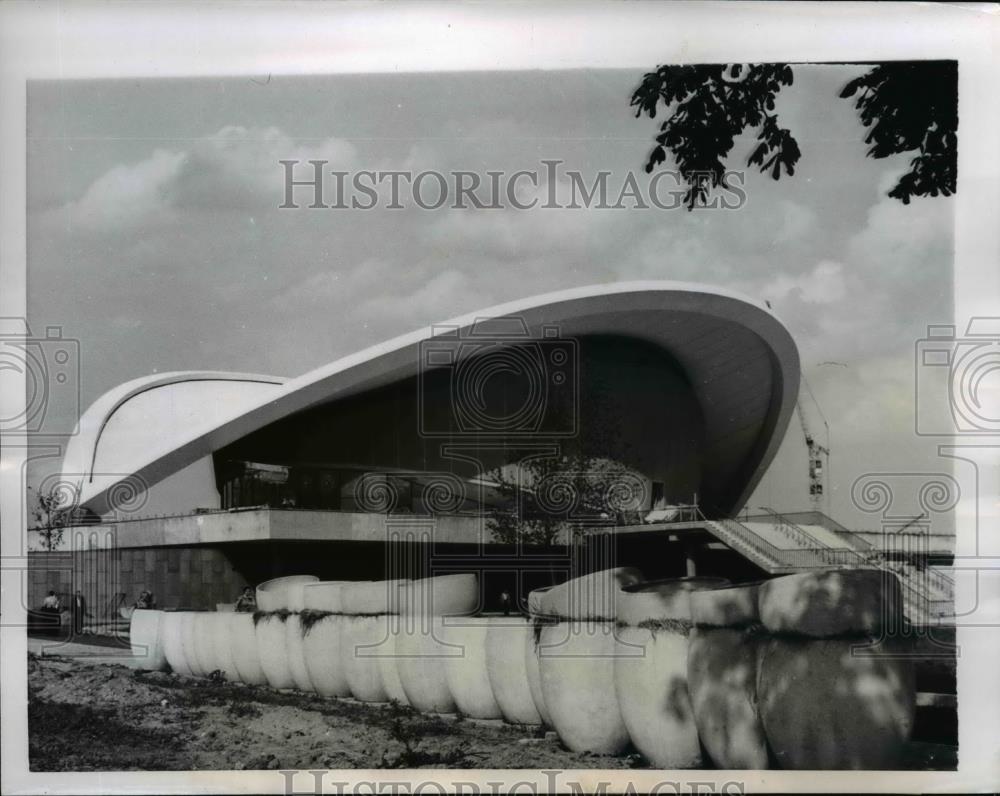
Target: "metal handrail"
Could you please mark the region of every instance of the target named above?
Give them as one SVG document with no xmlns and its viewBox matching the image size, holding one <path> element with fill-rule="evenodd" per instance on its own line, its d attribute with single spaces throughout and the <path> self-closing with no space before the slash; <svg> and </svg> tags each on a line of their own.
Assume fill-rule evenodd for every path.
<svg viewBox="0 0 1000 796">
<path fill-rule="evenodd" d="M 770 507 L 762 506 L 759 508 L 787 528 L 794 529 L 800 536 L 816 545 L 815 550 L 830 551 L 836 553 L 844 553 L 839 557 L 858 562 L 870 562 L 871 557 L 881 561 L 883 557 L 879 551 L 870 544 L 865 543 L 866 551 L 862 552 L 851 548 L 836 548 L 832 547 L 796 523 L 787 515 L 780 513 Z"/>
<path fill-rule="evenodd" d="M 719 518 L 712 520 L 704 520 L 719 525 L 747 546 L 780 567 L 814 566 L 825 563 L 810 550 L 784 550 L 773 545 L 738 521 L 730 518 Z"/>
<path fill-rule="evenodd" d="M 789 518 L 769 507 L 761 506 L 760 509 L 770 516 L 775 527 L 777 529 L 796 541 L 802 544 L 807 548 L 811 545 L 815 545 L 819 547 L 828 547 L 803 528 L 789 519 Z"/>
<path fill-rule="evenodd" d="M 945 594 L 948 599 L 954 599 L 954 581 L 941 573 L 929 568 L 919 569 L 914 565 L 907 562 L 900 562 L 903 567 L 910 566 L 915 572 L 911 575 L 914 579 L 923 578 L 934 586 L 941 592 Z"/>
<path fill-rule="evenodd" d="M 892 566 L 892 561 L 886 558 L 884 549 L 870 542 L 859 534 L 851 530 L 831 517 L 815 512 L 800 512 L 800 514 L 815 514 L 823 520 L 817 520 L 817 524 L 823 525 L 835 533 L 847 539 L 861 550 L 874 552 L 880 561 L 884 561 L 886 566 Z M 951 597 L 953 596 L 954 580 L 946 575 L 936 570 L 928 570 L 930 578 L 942 591 Z M 783 515 L 786 520 L 793 521 L 789 515 Z"/>
<path fill-rule="evenodd" d="M 838 549 L 827 547 L 815 547 L 784 550 L 774 546 L 737 520 L 728 518 L 709 520 L 702 515 L 704 522 L 719 526 L 731 537 L 730 541 L 738 541 L 739 545 L 753 550 L 777 567 L 790 568 L 845 565 L 879 570 L 892 574 L 900 585 L 903 601 L 911 621 L 929 619 L 942 613 L 933 611 L 934 607 L 947 609 L 950 604 L 948 600 L 934 599 L 932 595 L 917 589 L 911 583 L 892 568 L 876 548 L 864 552 L 848 549 Z"/>
<path fill-rule="evenodd" d="M 877 550 L 878 548 L 862 537 L 831 517 L 820 512 L 797 512 L 800 514 L 811 514 L 823 519 L 815 524 L 822 525 L 837 534 L 845 537 L 854 543 L 861 549 L 870 549 Z"/>
<path fill-rule="evenodd" d="M 870 566 L 874 564 L 877 568 L 891 571 L 898 575 L 901 581 L 907 577 L 877 548 L 865 541 L 867 549 L 864 553 L 851 549 L 843 550 L 829 547 L 785 516 L 769 507 L 758 507 L 774 520 L 778 528 L 785 531 L 793 529 L 801 536 L 807 537 L 820 546 L 811 550 L 832 565 L 841 564 L 860 566 Z M 925 570 L 929 580 L 949 599 L 953 599 L 954 593 L 946 577 L 932 570 Z M 907 582 L 908 589 L 913 587 Z M 792 538 L 796 538 L 794 534 L 789 534 Z"/>
</svg>

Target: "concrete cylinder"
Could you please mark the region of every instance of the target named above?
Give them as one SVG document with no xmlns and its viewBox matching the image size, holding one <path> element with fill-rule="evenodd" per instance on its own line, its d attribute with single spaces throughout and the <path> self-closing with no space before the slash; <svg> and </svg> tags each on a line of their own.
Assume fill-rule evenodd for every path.
<svg viewBox="0 0 1000 796">
<path fill-rule="evenodd" d="M 288 610 L 297 613 L 305 609 L 304 598 L 304 587 L 312 582 L 316 582 L 316 578 L 312 581 L 308 581 L 292 583 L 288 585 L 286 594 L 287 600 Z"/>
<path fill-rule="evenodd" d="M 530 632 L 529 638 L 525 642 L 524 651 L 525 668 L 529 691 L 536 709 L 544 725 L 552 727 L 551 716 L 544 703 L 544 697 L 541 687 L 541 681 L 539 655 L 539 646 L 542 627 L 546 620 L 542 619 L 542 601 L 546 593 L 554 587 L 549 586 L 536 589 L 529 593 L 528 600 Z"/>
<path fill-rule="evenodd" d="M 184 620 L 184 612 L 164 611 L 163 624 L 163 651 L 170 669 L 177 674 L 187 676 L 192 676 L 193 672 L 187 661 L 184 651 L 184 638 L 186 624 Z"/>
<path fill-rule="evenodd" d="M 338 614 L 328 614 L 305 628 L 303 640 L 304 658 L 311 683 L 320 695 L 330 697 L 341 697 L 350 696 L 351 692 L 342 661 L 342 623 L 345 618 Z"/>
<path fill-rule="evenodd" d="M 319 581 L 302 584 L 302 600 L 305 611 L 313 613 L 300 616 L 300 626 L 302 630 L 302 655 L 309 679 L 317 693 L 329 697 L 343 697 L 351 694 L 342 662 L 342 589 L 353 582 L 345 581 Z"/>
<path fill-rule="evenodd" d="M 228 635 L 232 660 L 239 680 L 245 684 L 258 686 L 267 684 L 267 679 L 260 662 L 253 613 L 234 613 L 224 615 L 228 628 Z"/>
<path fill-rule="evenodd" d="M 232 617 L 235 616 L 235 612 L 225 611 L 208 614 L 209 622 L 212 627 L 212 635 L 213 655 L 215 667 L 222 672 L 226 680 L 233 682 L 241 681 L 235 664 L 231 636 Z"/>
<path fill-rule="evenodd" d="M 723 588 L 729 585 L 729 581 L 723 578 L 694 576 L 641 582 L 626 586 L 619 590 L 617 598 L 616 615 L 618 623 L 635 627 L 645 624 L 670 623 L 681 625 L 692 625 L 692 600 L 696 592 Z"/>
<path fill-rule="evenodd" d="M 341 612 L 347 615 L 374 615 L 397 614 L 400 610 L 401 591 L 411 582 L 404 579 L 393 580 L 349 582 L 342 584 L 339 594 Z"/>
<path fill-rule="evenodd" d="M 291 671 L 285 623 L 289 614 L 285 612 L 259 614 L 254 615 L 257 620 L 255 631 L 260 664 L 268 683 L 272 688 L 281 689 L 293 688 L 295 684 Z"/>
<path fill-rule="evenodd" d="M 432 616 L 462 616 L 471 615 L 478 610 L 480 599 L 478 577 L 472 573 L 430 577 L 411 581 L 399 589 L 399 612 L 404 614 Z"/>
<path fill-rule="evenodd" d="M 286 637 L 289 665 L 295 688 L 304 692 L 316 692 L 308 671 L 305 657 L 305 653 L 303 629 L 300 620 L 300 613 L 291 613 L 285 623 Z"/>
<path fill-rule="evenodd" d="M 256 589 L 256 599 L 258 611 L 269 612 L 283 610 L 302 610 L 302 586 L 307 583 L 317 582 L 318 578 L 311 575 L 295 575 L 276 578 L 262 583 Z M 293 602 L 298 608 L 292 608 Z"/>
<path fill-rule="evenodd" d="M 137 609 L 132 613 L 129 633 L 132 655 L 129 661 L 130 668 L 157 671 L 167 669 L 167 661 L 164 648 L 164 611 Z"/>
<path fill-rule="evenodd" d="M 444 659 L 445 674 L 449 689 L 458 709 L 462 714 L 479 719 L 502 719 L 502 712 L 495 698 L 488 673 L 486 643 L 489 628 L 498 621 L 502 621 L 502 617 L 455 617 L 443 626 L 444 640 L 453 647 L 450 656 Z"/>
<path fill-rule="evenodd" d="M 358 700 L 368 702 L 388 702 L 389 696 L 385 686 L 382 669 L 393 666 L 395 661 L 389 648 L 389 616 L 399 613 L 400 590 L 410 582 L 405 580 L 355 582 L 343 584 L 339 597 L 344 615 L 341 625 L 341 664 L 352 694 Z"/>
<path fill-rule="evenodd" d="M 817 639 L 783 637 L 768 640 L 761 656 L 759 686 L 761 715 L 770 748 L 782 768 L 816 770 L 889 770 L 899 768 L 902 753 L 913 728 L 915 705 L 915 682 L 912 658 L 894 656 L 889 645 L 866 649 L 861 638 Z"/>
<path fill-rule="evenodd" d="M 640 582 L 643 578 L 640 570 L 629 567 L 619 567 L 593 573 L 570 580 L 541 592 L 539 614 L 550 617 L 586 620 L 611 621 L 617 619 L 617 606 L 618 593 L 623 587 Z"/>
<path fill-rule="evenodd" d="M 388 653 L 388 615 L 382 614 L 375 616 L 343 616 L 341 631 L 342 644 L 341 649 L 343 670 L 353 697 L 364 702 L 387 702 L 388 698 L 379 664 L 379 657 Z"/>
<path fill-rule="evenodd" d="M 445 662 L 455 652 L 445 641 L 444 616 L 462 616 L 472 614 L 479 606 L 478 577 L 473 574 L 457 574 L 412 581 L 400 589 L 400 629 L 396 640 L 397 668 L 403 689 L 411 705 L 424 712 L 451 713 L 457 708 L 448 685 Z"/>
<path fill-rule="evenodd" d="M 210 672 L 206 667 L 207 657 L 200 651 L 201 641 L 199 632 L 201 612 L 186 611 L 182 613 L 184 657 L 192 675 L 196 677 L 207 677 Z"/>
<path fill-rule="evenodd" d="M 687 663 L 688 641 L 686 634 L 672 630 L 623 626 L 618 631 L 619 639 L 626 650 L 615 661 L 615 684 L 620 712 L 633 744 L 656 768 L 671 769 L 700 768 L 702 763 L 697 729 L 687 685 Z M 632 655 L 635 650 L 642 650 L 641 657 Z"/>
<path fill-rule="evenodd" d="M 725 585 L 727 580 L 693 577 L 641 583 L 622 588 L 618 598 L 620 654 L 614 661 L 615 688 L 622 717 L 634 747 L 659 769 L 701 768 L 702 761 L 697 728 L 687 682 L 688 637 L 691 627 L 690 595 L 694 590 Z"/>
<path fill-rule="evenodd" d="M 895 575 L 874 570 L 835 570 L 799 573 L 767 581 L 760 587 L 759 602 L 761 621 L 772 635 L 763 646 L 759 664 L 758 687 L 763 725 L 772 753 L 782 767 L 801 769 L 895 769 L 912 730 L 915 706 L 915 676 L 911 650 L 902 639 L 882 638 L 885 630 L 903 626 L 901 590 Z"/>
<path fill-rule="evenodd" d="M 215 671 L 221 669 L 217 654 L 217 644 L 216 637 L 217 626 L 215 620 L 218 614 L 214 612 L 205 611 L 196 613 L 193 620 L 195 631 L 196 654 L 199 667 L 203 672 L 203 676 L 209 676 Z"/>
<path fill-rule="evenodd" d="M 554 586 L 546 586 L 531 591 L 528 596 L 528 611 L 531 616 L 543 616 L 542 603 L 546 594 L 554 588 Z"/>
<path fill-rule="evenodd" d="M 389 615 L 388 620 L 388 636 L 383 652 L 377 660 L 382 679 L 383 687 L 389 700 L 393 700 L 407 706 L 410 704 L 403 687 L 397 664 L 398 656 L 396 646 L 400 625 L 400 619 L 398 615 Z"/>
<path fill-rule="evenodd" d="M 302 587 L 302 598 L 304 609 L 338 614 L 343 613 L 341 594 L 343 587 L 352 582 L 346 581 L 317 581 L 310 583 L 305 583 Z"/>
<path fill-rule="evenodd" d="M 902 621 L 902 597 L 900 584 L 895 574 L 878 570 L 828 570 L 797 573 L 766 581 L 760 586 L 759 599 L 760 620 L 771 633 L 822 638 L 849 635 L 879 637 L 887 627 L 900 628 Z"/>
<path fill-rule="evenodd" d="M 619 754 L 628 746 L 629 736 L 620 711 L 614 685 L 614 658 L 619 653 L 614 621 L 588 620 L 562 620 L 542 627 L 538 651 L 541 685 L 545 705 L 551 716 L 553 726 L 565 745 L 572 751 L 605 754 Z"/>
<path fill-rule="evenodd" d="M 486 639 L 486 653 L 487 673 L 494 697 L 505 720 L 513 724 L 537 725 L 542 723 L 542 718 L 536 706 L 530 690 L 526 656 L 526 645 L 534 646 L 534 637 L 531 622 L 520 617 L 503 617 L 489 626 Z"/>
<path fill-rule="evenodd" d="M 540 613 L 556 622 L 542 625 L 537 650 L 542 697 L 553 726 L 566 746 L 574 751 L 616 754 L 624 749 L 629 739 L 618 705 L 614 681 L 614 658 L 619 652 L 615 631 L 618 595 L 622 588 L 642 580 L 641 572 L 634 568 L 621 567 L 596 572 L 573 579 L 544 591 L 540 596 Z"/>
<path fill-rule="evenodd" d="M 687 681 L 696 724 L 703 746 L 718 767 L 726 769 L 767 769 L 769 765 L 766 737 L 760 715 L 757 690 L 758 662 L 762 639 L 757 608 L 758 583 L 747 585 L 693 592 L 690 598 L 692 616 L 695 626 L 688 639 Z"/>
<path fill-rule="evenodd" d="M 764 582 L 756 582 L 727 587 L 720 586 L 713 589 L 696 590 L 690 594 L 691 617 L 694 625 L 700 628 L 745 628 L 761 624 L 758 606 L 758 597 L 760 585 Z"/>
<path fill-rule="evenodd" d="M 444 663 L 451 650 L 444 644 L 443 618 L 437 617 L 401 616 L 400 631 L 396 638 L 397 668 L 402 686 L 410 705 L 423 712 L 452 713 L 457 709 L 447 681 Z"/>
<path fill-rule="evenodd" d="M 553 726 L 551 715 L 545 703 L 545 697 L 542 689 L 539 652 L 542 629 L 547 621 L 536 617 L 530 620 L 530 630 L 523 649 L 528 689 L 535 707 L 544 725 L 551 727 Z"/>
</svg>

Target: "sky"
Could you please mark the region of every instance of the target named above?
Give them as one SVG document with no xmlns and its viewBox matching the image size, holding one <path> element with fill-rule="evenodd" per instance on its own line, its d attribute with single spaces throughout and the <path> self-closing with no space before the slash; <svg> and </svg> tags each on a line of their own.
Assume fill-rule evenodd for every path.
<svg viewBox="0 0 1000 796">
<path fill-rule="evenodd" d="M 875 161 L 865 156 L 864 131 L 851 104 L 836 94 L 860 67 L 797 66 L 794 85 L 782 91 L 776 108 L 782 125 L 793 129 L 803 154 L 795 175 L 776 181 L 750 171 L 745 177 L 746 205 L 738 210 L 482 209 L 278 209 L 284 198 L 282 159 L 323 159 L 341 170 L 535 170 L 552 157 L 590 177 L 606 169 L 618 186 L 630 170 L 640 177 L 658 122 L 635 117 L 627 102 L 642 73 L 632 70 L 392 74 L 256 78 L 33 82 L 28 90 L 28 316 L 34 334 L 54 324 L 80 342 L 80 408 L 68 390 L 51 396 L 46 422 L 57 433 L 71 430 L 81 409 L 119 383 L 154 372 L 207 369 L 294 376 L 392 336 L 509 300 L 568 287 L 641 279 L 684 280 L 735 289 L 769 302 L 796 339 L 813 401 L 806 399 L 806 414 L 821 440 L 824 416 L 830 428 L 832 516 L 853 528 L 878 527 L 878 519 L 853 506 L 850 486 L 864 473 L 949 471 L 932 442 L 914 434 L 914 347 L 929 325 L 952 322 L 953 203 L 942 197 L 903 204 L 886 196 L 909 157 Z M 803 433 L 794 419 L 781 449 L 749 504 L 790 511 L 808 509 Z M 753 135 L 738 139 L 728 165 L 741 170 L 753 146 Z M 951 531 L 950 517 L 941 516 L 932 530 Z M 52 468 L 51 461 L 37 463 L 32 478 Z"/>
</svg>

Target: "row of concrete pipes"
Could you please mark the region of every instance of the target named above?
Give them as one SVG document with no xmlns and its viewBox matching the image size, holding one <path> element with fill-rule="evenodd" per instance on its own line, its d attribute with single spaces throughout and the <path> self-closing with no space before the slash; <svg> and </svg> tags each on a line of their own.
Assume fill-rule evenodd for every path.
<svg viewBox="0 0 1000 796">
<path fill-rule="evenodd" d="M 899 582 L 874 570 L 841 570 L 802 573 L 735 586 L 722 579 L 696 577 L 646 582 L 637 570 L 617 567 L 530 593 L 529 616 L 472 616 L 480 600 L 477 576 L 461 574 L 410 581 L 322 582 L 311 576 L 284 577 L 258 586 L 256 613 L 136 610 L 130 629 L 135 666 L 204 678 L 218 672 L 228 680 L 376 703 L 394 700 L 421 711 L 552 727 L 571 751 L 621 755 L 634 748 L 657 768 L 814 769 L 884 769 L 896 766 L 913 726 L 915 696 L 913 661 L 898 634 L 887 632 L 901 624 Z"/>
</svg>

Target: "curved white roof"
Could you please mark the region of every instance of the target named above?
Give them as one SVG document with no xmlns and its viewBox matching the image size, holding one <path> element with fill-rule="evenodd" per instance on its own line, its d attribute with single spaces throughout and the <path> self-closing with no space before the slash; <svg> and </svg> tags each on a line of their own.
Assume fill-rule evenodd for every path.
<svg viewBox="0 0 1000 796">
<path fill-rule="evenodd" d="M 745 501 L 776 452 L 795 405 L 799 382 L 799 355 L 790 334 L 766 306 L 733 292 L 696 284 L 669 282 L 634 282 L 576 288 L 510 302 L 406 334 L 338 360 L 293 379 L 247 374 L 210 372 L 179 372 L 140 378 L 109 391 L 86 410 L 64 456 L 63 474 L 80 482 L 79 504 L 103 512 L 108 491 L 128 477 L 150 486 L 199 459 L 271 423 L 312 406 L 384 386 L 418 373 L 419 344 L 445 331 L 466 330 L 486 318 L 519 317 L 532 333 L 555 323 L 566 337 L 613 334 L 636 338 L 662 347 L 684 367 L 705 417 L 707 455 L 719 458 L 710 476 L 739 483 L 737 506 Z M 755 437 L 749 450 L 729 462 L 725 453 L 729 442 L 742 433 Z"/>
</svg>

